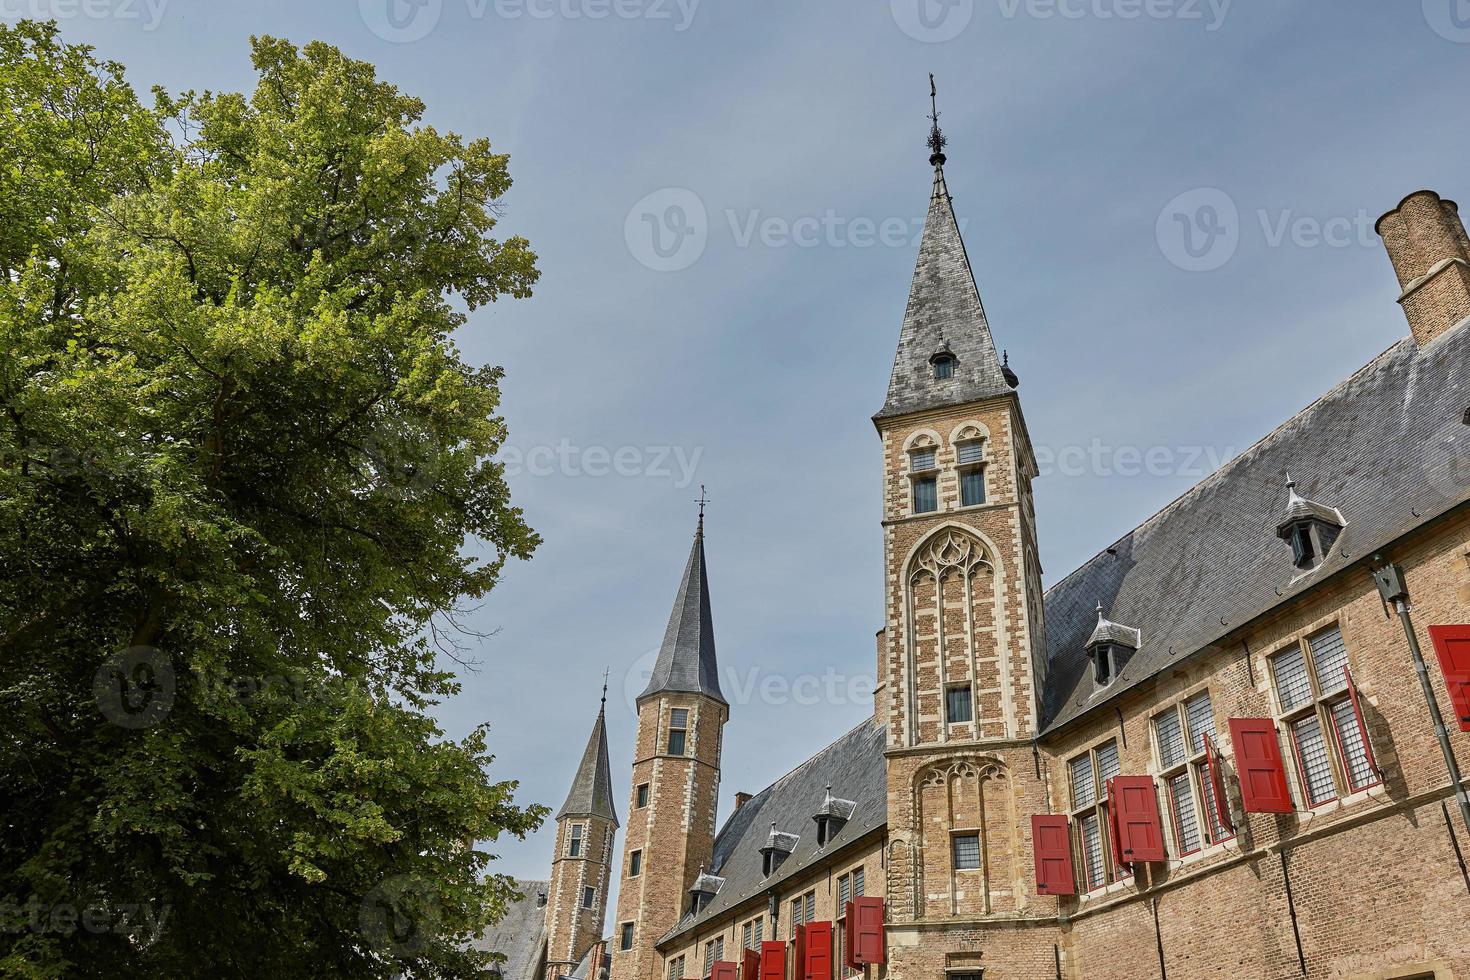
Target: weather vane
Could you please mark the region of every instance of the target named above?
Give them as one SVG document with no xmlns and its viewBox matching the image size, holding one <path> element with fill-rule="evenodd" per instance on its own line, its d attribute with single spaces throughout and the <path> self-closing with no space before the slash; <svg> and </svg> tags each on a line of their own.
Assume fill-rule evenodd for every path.
<svg viewBox="0 0 1470 980">
<path fill-rule="evenodd" d="M 604 670 L 604 682 L 602 694 L 602 704 L 604 708 L 607 702 L 608 683 L 610 675 L 610 666 Z"/>
<path fill-rule="evenodd" d="M 699 530 L 702 534 L 704 524 L 705 508 L 710 499 L 707 496 L 705 485 L 701 484 L 701 495 L 696 502 L 699 506 Z"/>
<path fill-rule="evenodd" d="M 941 166 L 945 163 L 947 158 L 943 152 L 948 142 L 939 125 L 940 114 L 937 108 L 937 86 L 934 75 L 930 72 L 931 94 L 931 129 L 928 140 L 928 145 L 931 150 L 930 164 L 934 166 Z"/>
</svg>

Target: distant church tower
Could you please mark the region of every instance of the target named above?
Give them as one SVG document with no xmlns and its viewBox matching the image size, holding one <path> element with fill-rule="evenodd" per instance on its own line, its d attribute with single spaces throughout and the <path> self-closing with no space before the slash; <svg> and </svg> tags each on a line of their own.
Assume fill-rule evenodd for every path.
<svg viewBox="0 0 1470 980">
<path fill-rule="evenodd" d="M 612 980 L 663 980 L 655 942 L 674 927 L 686 910 L 691 885 L 712 858 L 723 729 L 730 711 L 719 685 L 704 547 L 703 513 L 650 682 L 639 699 L 630 824 L 626 835 L 620 894 L 612 941 Z"/>
<path fill-rule="evenodd" d="M 557 814 L 556 854 L 553 862 L 547 914 L 547 962 L 545 980 L 570 975 L 589 949 L 603 937 L 606 907 L 610 889 L 615 835 L 619 825 L 613 802 L 605 717 L 606 691 L 604 687 L 603 706 L 594 725 L 568 797 Z"/>
<path fill-rule="evenodd" d="M 1037 902 L 1027 885 L 1031 866 L 1026 816 L 1049 811 L 1031 751 L 1044 664 L 1041 582 L 1031 484 L 1038 471 L 1016 389 L 1020 383 L 996 349 L 954 212 L 944 170 L 946 155 L 936 107 L 930 138 L 933 183 L 926 223 L 884 406 L 874 418 L 883 445 L 883 520 L 886 620 L 878 664 L 887 727 L 889 804 L 888 898 L 890 929 L 943 921 L 1022 915 Z M 905 949 L 896 943 L 890 975 L 903 975 Z"/>
</svg>

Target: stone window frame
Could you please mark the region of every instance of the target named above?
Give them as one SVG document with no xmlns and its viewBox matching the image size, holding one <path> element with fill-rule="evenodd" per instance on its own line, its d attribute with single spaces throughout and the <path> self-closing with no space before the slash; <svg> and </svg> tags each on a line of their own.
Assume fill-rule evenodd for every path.
<svg viewBox="0 0 1470 980">
<path fill-rule="evenodd" d="M 1154 758 L 1154 774 L 1162 788 L 1175 857 L 1182 858 L 1201 853 L 1235 839 L 1237 833 L 1222 825 L 1213 799 L 1214 785 L 1209 768 L 1209 752 L 1205 741 L 1218 739 L 1218 725 L 1211 691 L 1206 687 L 1182 698 L 1168 708 L 1152 715 L 1149 726 Z M 1198 844 L 1192 848 L 1185 848 L 1174 783 L 1182 777 L 1187 778 L 1190 806 L 1194 815 Z M 1166 759 L 1161 726 L 1167 719 L 1178 725 L 1182 756 L 1172 761 Z M 1202 697 L 1209 703 L 1209 729 L 1196 731 L 1190 721 L 1190 706 L 1198 703 Z"/>
<path fill-rule="evenodd" d="M 944 694 L 944 706 L 945 722 L 947 726 L 975 724 L 974 693 L 974 686 L 973 681 L 964 681 L 962 682 L 953 682 L 946 684 Z M 952 716 L 950 696 L 959 691 L 967 692 L 969 696 L 968 705 L 969 711 L 967 718 L 957 718 Z"/>
<path fill-rule="evenodd" d="M 631 921 L 620 923 L 619 938 L 619 951 L 626 952 L 632 950 L 636 936 L 636 923 Z"/>
<path fill-rule="evenodd" d="M 724 954 L 724 937 L 721 935 L 706 941 L 704 949 L 704 977 L 709 978 L 712 974 L 714 964 L 722 959 Z"/>
<path fill-rule="evenodd" d="M 642 873 L 642 865 L 643 851 L 642 848 L 629 851 L 629 869 L 628 878 L 634 878 L 640 877 Z"/>
<path fill-rule="evenodd" d="M 668 961 L 668 970 L 667 974 L 668 980 L 683 980 L 686 961 L 686 956 L 682 954 L 673 958 Z"/>
<path fill-rule="evenodd" d="M 1084 895 L 1101 891 L 1132 876 L 1131 870 L 1116 861 L 1109 831 L 1109 803 L 1107 795 L 1107 779 L 1101 777 L 1100 754 L 1111 746 L 1116 771 L 1111 772 L 1113 777 L 1121 774 L 1121 757 L 1117 737 L 1110 737 L 1095 744 L 1067 760 L 1066 772 L 1070 822 L 1075 866 L 1079 871 L 1079 877 Z M 1102 867 L 1101 881 L 1094 884 L 1085 833 L 1085 825 L 1090 819 L 1096 823 Z M 1073 767 L 1084 758 L 1090 766 L 1091 796 L 1086 802 L 1078 803 Z"/>
<path fill-rule="evenodd" d="M 576 859 L 582 858 L 587 836 L 587 825 L 582 823 L 573 823 L 569 825 L 566 846 L 566 857 Z"/>
<path fill-rule="evenodd" d="M 634 810 L 646 809 L 649 804 L 651 792 L 651 783 L 642 783 L 635 786 Z"/>
<path fill-rule="evenodd" d="M 984 872 L 985 856 L 983 836 L 980 830 L 976 828 L 955 828 L 950 831 L 950 847 L 951 869 L 954 874 L 972 874 Z M 975 865 L 968 867 L 960 867 L 958 847 L 961 838 L 975 840 Z"/>
<path fill-rule="evenodd" d="M 989 427 L 977 421 L 969 420 L 955 427 L 950 434 L 949 443 L 953 449 L 957 510 L 973 510 L 991 505 L 993 497 L 989 481 L 993 461 L 992 454 L 993 439 Z M 966 473 L 980 472 L 982 500 L 967 504 L 964 497 L 964 478 Z M 976 445 L 980 447 L 980 458 L 968 461 L 961 460 L 965 447 Z"/>
<path fill-rule="evenodd" d="M 1304 631 L 1269 654 L 1266 661 L 1276 723 L 1287 736 L 1298 791 L 1309 812 L 1341 804 L 1345 799 L 1382 787 L 1382 777 L 1366 726 L 1352 701 L 1350 686 L 1347 681 L 1352 664 L 1352 652 L 1340 620 L 1333 620 Z M 1315 721 L 1328 761 L 1333 793 L 1314 802 L 1298 726 Z M 1351 707 L 1371 776 L 1360 785 L 1352 775 L 1342 731 L 1343 719 L 1337 714 L 1345 707 Z M 1312 644 L 1336 632 L 1342 644 L 1343 679 L 1340 686 L 1323 684 L 1317 661 L 1321 653 Z M 1306 700 L 1288 705 L 1284 693 L 1291 688 L 1282 681 L 1281 661 L 1288 657 L 1300 657 L 1307 686 Z"/>
<path fill-rule="evenodd" d="M 585 910 L 592 910 L 596 908 L 597 902 L 597 889 L 595 885 L 584 886 L 583 892 L 581 908 Z"/>
<path fill-rule="evenodd" d="M 761 945 L 764 940 L 764 933 L 765 917 L 763 913 L 745 922 L 740 926 L 740 934 L 742 938 L 742 949 L 759 952 Z"/>
</svg>

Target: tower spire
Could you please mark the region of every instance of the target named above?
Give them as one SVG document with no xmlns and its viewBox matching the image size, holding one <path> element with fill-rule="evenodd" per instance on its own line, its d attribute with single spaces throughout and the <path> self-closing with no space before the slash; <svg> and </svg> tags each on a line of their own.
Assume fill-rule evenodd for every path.
<svg viewBox="0 0 1470 980">
<path fill-rule="evenodd" d="M 702 502 L 700 520 L 692 548 L 679 587 L 663 641 L 647 689 L 639 696 L 639 703 L 656 694 L 671 691 L 704 695 L 723 704 L 728 704 L 720 691 L 704 544 Z"/>
<path fill-rule="evenodd" d="M 602 699 L 602 707 L 595 722 L 568 796 L 555 818 L 559 821 L 567 816 L 598 817 L 610 821 L 613 826 L 618 826 L 618 820 L 614 806 L 605 715 L 607 684 L 605 676 Z"/>
</svg>

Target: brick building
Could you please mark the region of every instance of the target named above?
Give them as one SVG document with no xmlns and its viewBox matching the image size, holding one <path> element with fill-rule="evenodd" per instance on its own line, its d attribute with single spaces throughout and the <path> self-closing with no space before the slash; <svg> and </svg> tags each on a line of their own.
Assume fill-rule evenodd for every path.
<svg viewBox="0 0 1470 980">
<path fill-rule="evenodd" d="M 617 908 L 608 945 L 612 980 L 781 980 L 1225 977 L 1470 978 L 1470 813 L 1456 759 L 1470 756 L 1470 418 L 1470 245 L 1454 204 L 1426 191 L 1412 195 L 1379 222 L 1411 331 L 1350 378 L 1056 585 L 1043 591 L 1031 483 L 1039 475 L 1014 373 L 997 351 L 951 205 L 938 126 L 934 127 L 930 208 L 885 403 L 874 419 L 882 447 L 885 611 L 876 651 L 879 682 L 874 715 L 716 824 L 722 732 L 732 710 L 720 690 L 701 521 L 651 682 L 640 699 Z M 586 975 L 596 930 L 568 930 L 557 910 L 546 976 Z M 571 828 L 602 842 L 617 825 L 610 806 L 564 808 L 554 878 L 566 874 Z"/>
</svg>

